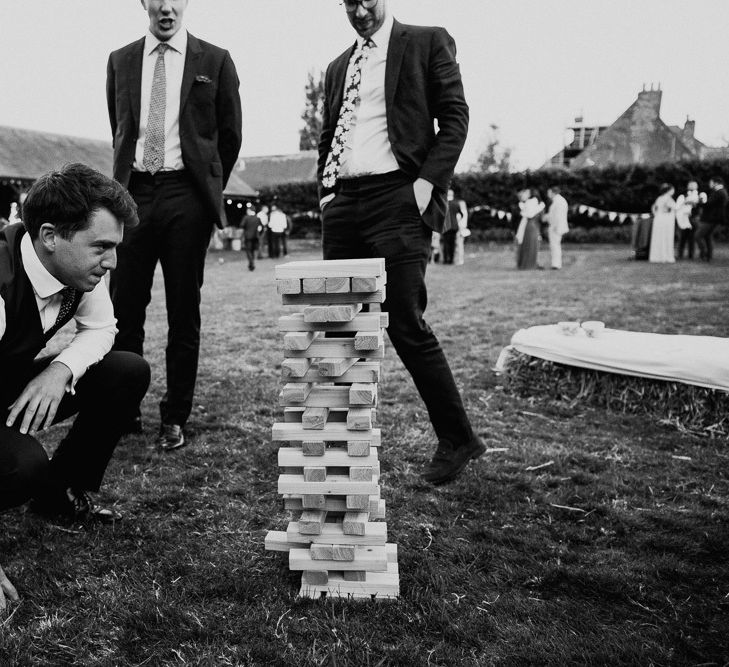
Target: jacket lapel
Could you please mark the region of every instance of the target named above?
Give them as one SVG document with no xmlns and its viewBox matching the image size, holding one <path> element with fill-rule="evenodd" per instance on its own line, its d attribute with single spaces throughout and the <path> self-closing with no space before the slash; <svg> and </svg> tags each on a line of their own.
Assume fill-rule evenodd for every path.
<svg viewBox="0 0 729 667">
<path fill-rule="evenodd" d="M 128 78 L 128 89 L 130 96 L 130 104 L 133 121 L 133 127 L 139 127 L 141 99 L 141 85 L 143 53 L 145 38 L 144 38 L 133 44 L 126 57 L 126 70 Z"/>
<path fill-rule="evenodd" d="M 393 26 L 388 47 L 388 51 L 385 75 L 385 92 L 386 108 L 388 115 L 393 107 L 394 101 L 394 97 L 397 87 L 403 58 L 409 37 L 406 30 L 402 24 L 395 20 Z"/>
<path fill-rule="evenodd" d="M 180 96 L 180 112 L 182 112 L 194 82 L 198 69 L 198 62 L 202 54 L 202 49 L 198 39 L 188 33 L 188 40 Z"/>
<path fill-rule="evenodd" d="M 350 49 L 341 55 L 334 71 L 333 93 L 334 93 L 332 108 L 334 122 L 336 123 L 343 100 L 346 75 L 350 59 L 356 47 L 356 42 Z"/>
</svg>

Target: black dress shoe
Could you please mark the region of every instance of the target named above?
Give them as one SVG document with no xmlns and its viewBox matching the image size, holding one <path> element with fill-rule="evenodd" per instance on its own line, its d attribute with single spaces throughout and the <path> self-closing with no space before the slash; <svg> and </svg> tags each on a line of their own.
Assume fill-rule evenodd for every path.
<svg viewBox="0 0 729 667">
<path fill-rule="evenodd" d="M 169 451 L 177 449 L 185 445 L 186 443 L 183 431 L 181 426 L 177 424 L 166 424 L 162 423 L 160 427 L 160 432 L 157 441 L 157 445 L 164 451 Z"/>
<path fill-rule="evenodd" d="M 103 523 L 112 523 L 122 519 L 122 515 L 114 510 L 95 505 L 88 493 L 84 490 L 69 488 L 64 491 L 54 493 L 50 493 L 32 500 L 30 506 L 31 511 L 45 517 L 53 519 L 59 519 L 71 522 L 94 520 Z"/>
<path fill-rule="evenodd" d="M 472 441 L 454 448 L 448 441 L 441 441 L 431 461 L 422 476 L 428 482 L 435 485 L 439 485 L 453 480 L 464 470 L 470 460 L 479 458 L 485 451 L 485 447 L 479 438 L 475 437 Z"/>
</svg>

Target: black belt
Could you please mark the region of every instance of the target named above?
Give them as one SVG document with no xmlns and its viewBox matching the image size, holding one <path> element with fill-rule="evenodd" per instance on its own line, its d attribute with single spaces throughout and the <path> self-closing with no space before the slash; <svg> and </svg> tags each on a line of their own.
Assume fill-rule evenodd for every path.
<svg viewBox="0 0 729 667">
<path fill-rule="evenodd" d="M 345 176 L 341 177 L 337 180 L 337 186 L 340 191 L 345 192 L 351 192 L 374 187 L 388 185 L 397 185 L 413 182 L 412 178 L 399 169 L 391 172 L 350 177 Z"/>
<path fill-rule="evenodd" d="M 132 171 L 130 177 L 130 186 L 135 185 L 154 185 L 166 182 L 178 182 L 188 180 L 189 176 L 187 171 L 183 169 L 181 170 L 169 170 L 165 171 L 161 170 L 153 174 L 148 172 L 136 171 Z"/>
</svg>

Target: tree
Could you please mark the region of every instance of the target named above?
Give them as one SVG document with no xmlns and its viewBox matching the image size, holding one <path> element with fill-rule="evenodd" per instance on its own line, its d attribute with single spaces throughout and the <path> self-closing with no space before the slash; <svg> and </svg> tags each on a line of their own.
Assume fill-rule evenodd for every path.
<svg viewBox="0 0 729 667">
<path fill-rule="evenodd" d="M 510 147 L 502 147 L 498 131 L 498 125 L 490 124 L 491 132 L 486 147 L 479 156 L 476 163 L 476 171 L 483 173 L 495 173 L 499 172 L 508 173 L 511 166 L 510 162 L 512 150 Z"/>
<path fill-rule="evenodd" d="M 320 71 L 317 79 L 312 71 L 307 74 L 307 82 L 305 88 L 305 107 L 300 118 L 304 121 L 304 125 L 300 130 L 299 150 L 303 151 L 317 148 L 322 127 L 322 118 L 324 98 L 324 72 Z"/>
</svg>

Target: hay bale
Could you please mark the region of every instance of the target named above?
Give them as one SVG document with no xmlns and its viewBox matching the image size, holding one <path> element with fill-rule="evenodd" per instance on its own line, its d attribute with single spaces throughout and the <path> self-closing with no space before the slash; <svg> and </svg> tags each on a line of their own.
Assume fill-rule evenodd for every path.
<svg viewBox="0 0 729 667">
<path fill-rule="evenodd" d="M 729 435 L 729 393 L 717 390 L 679 383 L 630 376 L 576 367 L 552 362 L 511 350 L 508 363 L 503 373 L 503 384 L 506 390 L 513 394 L 526 397 L 538 397 L 569 402 L 571 407 L 581 404 L 604 408 L 615 412 L 647 415 L 663 424 L 674 426 L 678 430 L 711 437 L 725 437 Z"/>
</svg>

